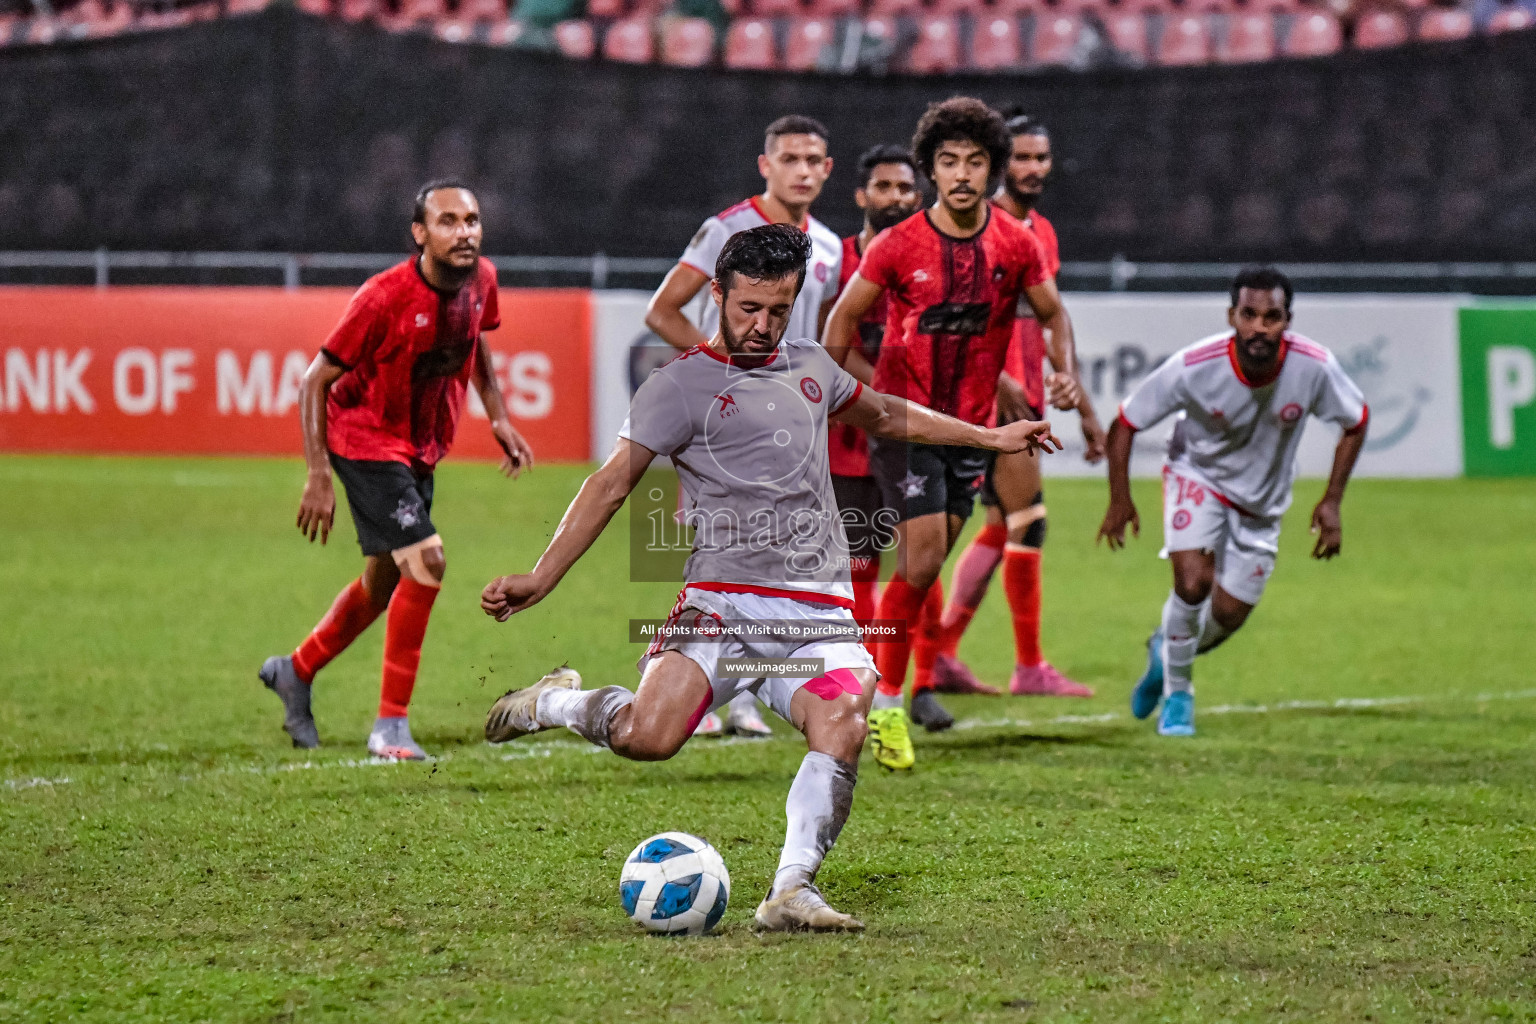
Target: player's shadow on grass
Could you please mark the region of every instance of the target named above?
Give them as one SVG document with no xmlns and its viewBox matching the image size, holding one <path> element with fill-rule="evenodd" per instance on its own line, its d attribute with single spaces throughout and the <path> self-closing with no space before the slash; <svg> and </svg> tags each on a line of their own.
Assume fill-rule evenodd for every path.
<svg viewBox="0 0 1536 1024">
<path fill-rule="evenodd" d="M 1046 734 L 1026 732 L 1011 732 L 1001 728 L 997 730 L 954 732 L 931 738 L 928 744 L 919 744 L 920 755 L 924 746 L 941 751 L 965 751 L 969 755 L 984 755 L 989 751 L 1001 752 L 1038 746 L 1113 747 L 1124 746 L 1124 730 L 1108 730 L 1077 735 Z"/>
</svg>

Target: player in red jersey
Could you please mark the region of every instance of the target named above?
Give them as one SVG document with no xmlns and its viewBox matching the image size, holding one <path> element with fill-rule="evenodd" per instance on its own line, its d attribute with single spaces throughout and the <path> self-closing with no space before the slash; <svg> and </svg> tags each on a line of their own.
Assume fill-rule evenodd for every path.
<svg viewBox="0 0 1536 1024">
<path fill-rule="evenodd" d="M 1006 165 L 1011 141 L 1002 116 L 977 99 L 958 97 L 930 106 L 917 125 L 912 154 L 938 191 L 936 204 L 877 237 L 832 311 L 824 341 L 834 358 L 844 362 L 859 321 L 883 292 L 890 297 L 888 328 L 874 376 L 875 387 L 977 425 L 990 420 L 1019 300 L 1023 297 L 1044 326 L 1068 340 L 1072 333 L 1038 239 L 1014 218 L 995 212 L 987 199 L 994 176 Z M 877 617 L 914 624 L 969 513 L 990 457 L 979 449 L 871 442 L 871 464 L 885 500 L 897 513 L 897 571 L 882 593 Z M 905 727 L 902 698 L 911 641 L 905 637 L 879 644 L 877 662 L 882 677 L 870 719 L 877 746 L 888 722 Z M 932 731 L 948 728 L 954 721 L 928 688 L 913 693 L 912 719 Z"/>
<path fill-rule="evenodd" d="M 882 504 L 878 485 L 869 469 L 867 436 L 852 424 L 833 423 L 829 428 L 829 449 L 832 484 L 848 538 L 855 619 L 864 627 L 874 618 L 881 551 L 890 545 L 894 516 Z M 843 240 L 839 289 L 843 288 L 856 271 L 863 254 L 876 235 L 910 216 L 922 204 L 913 158 L 905 148 L 890 144 L 873 146 L 859 158 L 860 183 L 854 201 L 865 214 L 861 232 Z M 857 379 L 871 384 L 886 324 L 886 301 L 882 296 L 859 323 L 845 366 Z"/>
<path fill-rule="evenodd" d="M 365 282 L 304 376 L 300 408 L 308 475 L 296 523 L 303 535 L 326 542 L 335 517 L 332 469 L 342 480 L 365 560 L 364 572 L 338 595 L 330 610 L 292 655 L 267 658 L 260 679 L 283 700 L 286 729 L 296 747 L 317 748 L 319 739 L 310 704 L 311 685 L 316 675 L 388 608 L 380 708 L 366 746 L 373 756 L 422 760 L 426 755 L 410 734 L 407 715 L 428 619 L 445 571 L 444 547 L 430 518 L 434 466 L 449 450 L 470 382 L 477 388 L 504 456 L 501 470 L 511 478 L 532 465 L 532 452 L 509 421 L 482 332 L 499 327 L 495 266 L 480 256 L 483 229 L 475 195 L 457 181 L 433 181 L 418 192 L 411 230 L 419 254 Z"/>
<path fill-rule="evenodd" d="M 936 688 L 942 692 L 997 693 L 996 689 L 979 682 L 957 655 L 958 644 L 1000 564 L 1015 634 L 1015 664 L 1008 690 L 1016 695 L 1092 696 L 1092 690 L 1063 676 L 1040 655 L 1041 551 L 1046 534 L 1046 513 L 1038 459 L 1005 455 L 995 460 L 979 496 L 988 513 L 985 525 L 959 557 L 952 574 L 948 607 L 944 610 L 934 670 Z M 1089 463 L 1104 457 L 1105 434 L 1086 392 L 1079 384 L 1075 346 L 1043 332 L 1039 322 L 1021 308 L 999 392 L 999 422 L 1040 417 L 1048 401 L 1061 409 L 1076 408 L 1081 417 Z M 1012 139 L 1009 164 L 993 205 L 1018 219 L 1042 241 L 1053 276 L 1061 267 L 1056 234 L 1050 222 L 1035 209 L 1054 163 L 1049 134 L 1039 121 L 1020 113 L 1007 122 Z M 1042 362 L 1048 355 L 1056 371 L 1045 381 Z"/>
</svg>

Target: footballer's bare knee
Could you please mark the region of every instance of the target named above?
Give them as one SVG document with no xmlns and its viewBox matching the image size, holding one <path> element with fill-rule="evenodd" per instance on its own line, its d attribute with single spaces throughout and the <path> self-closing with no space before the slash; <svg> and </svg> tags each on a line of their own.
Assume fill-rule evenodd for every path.
<svg viewBox="0 0 1536 1024">
<path fill-rule="evenodd" d="M 400 574 L 426 586 L 439 586 L 444 576 L 446 561 L 440 536 L 434 535 L 416 543 L 394 550 L 390 554 Z"/>
<path fill-rule="evenodd" d="M 610 747 L 615 754 L 636 761 L 664 761 L 674 756 L 688 739 L 689 731 L 652 716 L 637 714 L 633 704 L 621 710 L 615 718 L 610 733 Z"/>
<path fill-rule="evenodd" d="M 847 763 L 855 763 L 867 737 L 866 702 L 862 693 L 843 692 L 829 700 L 803 689 L 795 698 L 801 705 L 801 729 L 805 735 L 810 750 L 827 754 Z"/>
<path fill-rule="evenodd" d="M 1202 603 L 1211 595 L 1214 584 L 1215 570 L 1213 557 L 1202 551 L 1189 550 L 1170 552 L 1174 575 L 1174 593 L 1187 604 L 1196 605 Z"/>
<path fill-rule="evenodd" d="M 1242 627 L 1253 610 L 1254 606 L 1241 601 L 1219 587 L 1214 587 L 1211 608 L 1211 616 L 1228 632 L 1234 632 Z"/>
</svg>

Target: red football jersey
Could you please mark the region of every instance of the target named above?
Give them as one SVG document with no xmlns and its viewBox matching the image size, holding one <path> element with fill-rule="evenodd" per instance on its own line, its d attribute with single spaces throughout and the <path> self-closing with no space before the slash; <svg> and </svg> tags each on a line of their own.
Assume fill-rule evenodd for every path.
<svg viewBox="0 0 1536 1024">
<path fill-rule="evenodd" d="M 898 395 L 977 425 L 989 421 L 995 402 L 996 386 L 1013 334 L 1017 306 L 1024 290 L 1051 277 L 1039 239 L 1011 216 L 997 216 L 988 203 L 986 224 L 980 232 L 964 240 L 941 233 L 925 210 L 880 234 L 865 254 L 859 272 L 867 280 L 887 290 L 890 300 L 888 323 L 874 382 L 877 391 Z"/>
<path fill-rule="evenodd" d="M 829 464 L 831 473 L 843 476 L 869 476 L 867 437 L 863 431 L 849 424 L 829 423 Z M 889 298 L 883 293 L 859 323 L 857 335 L 851 340 L 852 346 L 858 349 L 872 365 L 878 363 L 881 341 L 885 331 Z M 839 287 L 839 294 L 859 267 L 861 256 L 858 247 L 858 236 L 851 236 L 843 240 Z"/>
<path fill-rule="evenodd" d="M 1020 301 L 1016 323 L 1014 342 L 1009 349 L 1004 371 L 1022 384 L 1028 401 L 1037 412 L 1044 413 L 1044 380 L 1043 363 L 1046 353 L 1043 330 L 1027 301 Z M 1036 235 L 1045 253 L 1050 276 L 1054 277 L 1059 272 L 1061 264 L 1057 236 L 1053 226 L 1037 211 L 1032 211 L 1022 224 Z M 999 212 L 1008 214 L 999 208 Z"/>
<path fill-rule="evenodd" d="M 438 292 L 425 281 L 414 257 L 369 279 L 355 294 L 322 350 L 347 371 L 332 384 L 327 405 L 327 432 L 329 451 L 349 459 L 402 462 L 430 469 L 447 453 L 461 412 L 481 333 L 499 327 L 495 265 L 482 257 L 477 273 L 455 293 Z"/>
</svg>

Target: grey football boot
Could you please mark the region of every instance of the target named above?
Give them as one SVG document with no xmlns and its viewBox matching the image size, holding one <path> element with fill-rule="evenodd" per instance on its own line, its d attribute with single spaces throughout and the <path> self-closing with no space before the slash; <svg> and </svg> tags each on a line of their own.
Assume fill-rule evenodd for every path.
<svg viewBox="0 0 1536 1024">
<path fill-rule="evenodd" d="M 285 711 L 283 729 L 290 735 L 294 748 L 317 749 L 320 745 L 317 728 L 311 712 L 311 687 L 300 679 L 293 668 L 291 656 L 274 656 L 266 659 L 259 672 L 259 677 L 267 688 L 273 691 L 282 701 Z"/>
<path fill-rule="evenodd" d="M 412 738 L 407 717 L 377 717 L 367 742 L 367 750 L 373 757 L 395 760 L 426 760 L 428 755 Z"/>
</svg>

